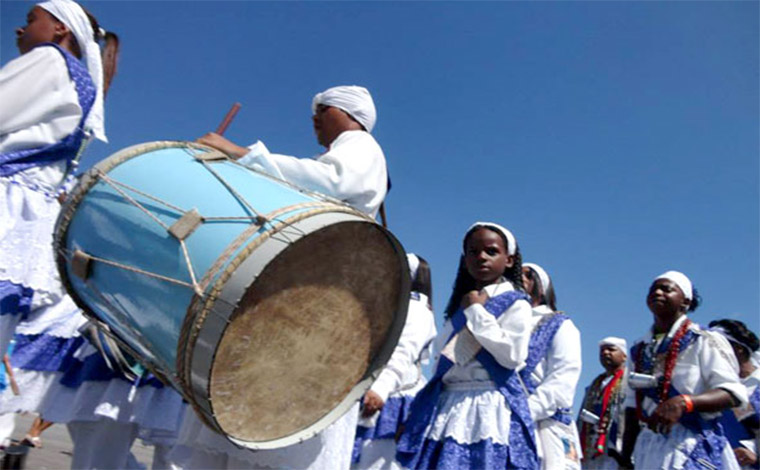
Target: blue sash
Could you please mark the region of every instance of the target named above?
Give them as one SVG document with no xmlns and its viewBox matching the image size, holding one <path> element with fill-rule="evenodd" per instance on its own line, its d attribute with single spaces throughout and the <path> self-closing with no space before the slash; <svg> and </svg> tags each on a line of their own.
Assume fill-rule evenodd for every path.
<svg viewBox="0 0 760 470">
<path fill-rule="evenodd" d="M 85 66 L 75 57 L 54 43 L 45 43 L 36 47 L 49 46 L 53 47 L 61 53 L 65 59 L 70 78 L 74 83 L 80 106 L 82 110 L 82 118 L 74 131 L 59 142 L 35 148 L 16 150 L 0 154 L 0 177 L 5 177 L 27 169 L 60 160 L 66 160 L 69 165 L 77 155 L 85 137 L 84 124 L 95 100 L 96 88 Z"/>
<path fill-rule="evenodd" d="M 536 450 L 534 423 L 531 418 L 527 403 L 527 397 L 514 370 L 507 369 L 498 364 L 494 357 L 482 347 L 476 358 L 487 371 L 512 411 L 509 441 L 509 462 L 511 467 L 522 468 L 538 468 L 538 462 Z M 440 394 L 443 389 L 443 376 L 453 367 L 453 362 L 441 355 L 435 374 L 428 384 L 419 392 L 412 403 L 409 418 L 405 424 L 405 429 L 397 445 L 397 460 L 407 468 L 415 468 L 420 458 L 426 436 L 426 431 L 437 413 Z M 488 300 L 484 306 L 487 312 L 498 318 L 517 300 L 528 300 L 527 295 L 519 291 L 510 291 Z M 466 318 L 461 308 L 451 318 L 453 330 L 447 342 L 466 326 Z"/>
<path fill-rule="evenodd" d="M 545 357 L 558 330 L 564 321 L 570 319 L 566 314 L 556 313 L 543 319 L 531 334 L 528 358 L 526 362 L 526 367 L 519 372 L 528 390 L 531 394 L 535 393 L 538 386 L 531 376 L 540 361 Z M 551 418 L 565 424 L 570 425 L 573 421 L 570 408 L 559 408 Z"/>
</svg>

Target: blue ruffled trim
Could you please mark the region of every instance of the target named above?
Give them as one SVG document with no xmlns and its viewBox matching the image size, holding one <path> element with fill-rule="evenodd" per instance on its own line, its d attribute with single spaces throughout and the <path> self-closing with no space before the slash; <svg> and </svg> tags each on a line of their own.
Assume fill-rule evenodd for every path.
<svg viewBox="0 0 760 470">
<path fill-rule="evenodd" d="M 105 361 L 99 353 L 88 355 L 84 361 L 73 359 L 66 369 L 59 383 L 70 388 L 77 388 L 87 381 L 107 381 L 118 379 L 131 382 L 121 374 L 110 369 Z M 150 373 L 137 379 L 136 383 L 137 387 L 150 386 L 157 388 L 164 388 L 163 383 Z"/>
<path fill-rule="evenodd" d="M 421 457 L 415 466 L 408 468 L 408 462 L 400 461 L 406 468 L 423 469 L 457 470 L 464 469 L 496 469 L 500 470 L 507 469 L 527 469 L 532 467 L 519 467 L 513 461 L 512 456 L 518 454 L 522 449 L 495 443 L 490 439 L 483 440 L 472 444 L 460 444 L 450 437 L 440 441 L 426 439 L 421 452 Z"/>
<path fill-rule="evenodd" d="M 413 398 L 412 396 L 402 396 L 389 397 L 380 412 L 374 427 L 357 426 L 356 434 L 352 456 L 352 462 L 357 463 L 360 461 L 362 448 L 367 441 L 386 439 L 394 439 L 399 426 L 406 420 Z"/>
<path fill-rule="evenodd" d="M 15 334 L 14 338 L 17 344 L 11 357 L 11 363 L 14 368 L 19 368 L 24 370 L 58 372 L 63 371 L 74 362 L 73 354 L 84 342 L 82 336 L 67 338 L 45 335 L 46 334 L 28 335 Z"/>
<path fill-rule="evenodd" d="M 29 313 L 34 292 L 31 288 L 8 281 L 0 281 L 0 315 L 21 315 L 21 320 L 25 320 Z"/>
</svg>

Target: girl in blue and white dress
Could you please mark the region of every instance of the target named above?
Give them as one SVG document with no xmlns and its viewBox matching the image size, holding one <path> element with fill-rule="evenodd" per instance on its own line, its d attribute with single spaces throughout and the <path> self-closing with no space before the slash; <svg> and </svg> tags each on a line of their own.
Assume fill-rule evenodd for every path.
<svg viewBox="0 0 760 470">
<path fill-rule="evenodd" d="M 520 370 L 520 375 L 531 394 L 528 400 L 531 415 L 537 427 L 539 455 L 543 469 L 556 469 L 579 470 L 581 452 L 579 438 L 572 414 L 572 405 L 581 371 L 581 340 L 579 331 L 567 315 L 556 311 L 556 296 L 551 279 L 544 269 L 536 264 L 526 262 L 523 266 L 523 284 L 527 293 L 531 296 L 533 311 L 533 325 L 526 367 Z"/>
<path fill-rule="evenodd" d="M 55 303 L 62 298 L 63 291 L 53 259 L 52 242 L 53 227 L 60 208 L 57 196 L 67 174 L 75 164 L 77 156 L 92 137 L 106 141 L 104 126 L 103 97 L 115 72 L 118 38 L 100 29 L 95 18 L 71 0 L 51 0 L 34 6 L 27 15 L 27 24 L 17 29 L 17 43 L 21 56 L 0 68 L 0 202 L 0 351 L 5 351 L 18 323 L 37 308 Z M 101 49 L 98 43 L 102 38 L 106 42 L 101 60 Z"/>
<path fill-rule="evenodd" d="M 400 339 L 388 363 L 370 389 L 366 392 L 357 429 L 352 458 L 354 469 L 388 470 L 402 468 L 395 460 L 396 445 L 395 437 L 400 426 L 406 418 L 412 401 L 417 392 L 428 382 L 422 372 L 422 365 L 427 363 L 436 334 L 435 320 L 431 304 L 432 288 L 430 268 L 426 260 L 413 254 L 409 254 L 408 259 L 412 281 L 411 294 L 406 320 Z"/>
<path fill-rule="evenodd" d="M 527 469 L 538 468 L 535 428 L 530 414 L 527 391 L 516 372 L 527 360 L 531 328 L 532 310 L 526 294 L 522 290 L 521 255 L 515 238 L 509 230 L 495 223 L 477 222 L 466 231 L 456 281 L 446 312 L 446 322 L 438 340 L 440 354 L 434 376 L 415 398 L 397 446 L 397 459 L 405 468 L 424 469 L 432 468 Z"/>
<path fill-rule="evenodd" d="M 654 317 L 653 327 L 645 337 L 637 341 L 631 349 L 629 369 L 640 375 L 631 377 L 628 384 L 636 390 L 626 396 L 627 405 L 636 411 L 626 413 L 626 420 L 637 417 L 642 426 L 637 437 L 638 426 L 633 422 L 626 424 L 623 458 L 628 458 L 634 440 L 633 459 L 636 468 L 651 470 L 708 468 L 719 469 L 739 469 L 738 464 L 718 419 L 723 411 L 747 403 L 747 392 L 738 375 L 738 364 L 728 341 L 718 333 L 704 329 L 691 321 L 687 313 L 696 309 L 701 301 L 690 280 L 681 272 L 669 271 L 655 278 L 649 290 L 647 304 Z"/>
<path fill-rule="evenodd" d="M 726 433 L 738 462 L 745 469 L 760 469 L 759 449 L 760 443 L 760 361 L 757 360 L 760 355 L 760 340 L 743 322 L 736 320 L 724 319 L 710 322 L 710 329 L 723 335 L 729 342 L 739 363 L 739 375 L 747 390 L 749 402 L 746 406 L 733 409 L 724 413 L 722 422 L 726 428 Z"/>
</svg>

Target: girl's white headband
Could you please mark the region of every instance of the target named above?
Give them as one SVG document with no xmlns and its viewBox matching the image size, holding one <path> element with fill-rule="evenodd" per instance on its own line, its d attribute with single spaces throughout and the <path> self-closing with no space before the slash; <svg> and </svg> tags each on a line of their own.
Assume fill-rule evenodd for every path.
<svg viewBox="0 0 760 470">
<path fill-rule="evenodd" d="M 493 229 L 503 234 L 506 239 L 508 244 L 507 249 L 509 255 L 515 255 L 517 247 L 517 243 L 515 237 L 509 230 L 502 226 L 494 223 L 488 222 L 477 222 L 470 226 L 466 232 L 467 235 L 476 228 L 481 227 L 485 227 Z"/>
<path fill-rule="evenodd" d="M 550 278 L 544 269 L 538 265 L 534 263 L 523 263 L 522 267 L 527 267 L 534 271 L 538 276 L 541 283 L 541 292 L 545 297 L 551 282 Z"/>
<path fill-rule="evenodd" d="M 656 278 L 655 281 L 662 279 L 666 279 L 671 281 L 675 283 L 682 291 L 684 295 L 687 300 L 691 300 L 693 295 L 692 288 L 692 284 L 690 280 L 683 273 L 676 271 L 667 271 Z"/>
</svg>

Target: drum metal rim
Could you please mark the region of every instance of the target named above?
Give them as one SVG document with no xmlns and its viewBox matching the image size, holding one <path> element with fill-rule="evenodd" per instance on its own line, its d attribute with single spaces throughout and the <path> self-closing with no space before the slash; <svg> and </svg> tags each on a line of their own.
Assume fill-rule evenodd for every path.
<svg viewBox="0 0 760 470">
<path fill-rule="evenodd" d="M 188 400 L 205 423 L 225 436 L 236 445 L 252 449 L 272 449 L 294 444 L 314 436 L 345 413 L 364 395 L 390 358 L 403 329 L 409 301 L 407 294 L 411 285 L 408 268 L 402 271 L 398 309 L 389 329 L 386 341 L 381 347 L 364 377 L 341 401 L 338 406 L 304 429 L 287 436 L 266 441 L 244 441 L 227 435 L 213 417 L 213 406 L 209 399 L 209 384 L 215 351 L 224 334 L 228 319 L 236 309 L 238 302 L 270 262 L 287 247 L 283 244 L 271 239 L 271 235 L 287 227 L 292 227 L 305 234 L 293 237 L 294 241 L 329 225 L 342 222 L 370 222 L 386 236 L 397 255 L 402 267 L 407 267 L 406 255 L 399 241 L 390 233 L 364 214 L 351 209 L 335 211 L 343 207 L 319 208 L 290 218 L 265 237 L 263 235 L 250 243 L 225 270 L 205 299 L 195 296 L 186 316 L 179 342 L 183 354 L 178 354 L 177 371 L 192 399 Z M 210 314 L 217 297 L 223 300 L 222 312 L 217 310 Z M 256 250 L 257 257 L 249 256 Z"/>
<path fill-rule="evenodd" d="M 68 293 L 87 318 L 102 326 L 103 322 L 73 289 L 68 268 L 69 259 L 66 247 L 69 226 L 79 205 L 90 190 L 101 180 L 99 174 L 108 172 L 126 161 L 152 151 L 175 148 L 189 148 L 214 152 L 214 148 L 188 141 L 156 141 L 130 146 L 103 160 L 84 173 L 63 204 L 55 225 L 53 244 L 57 265 L 63 285 Z M 388 339 L 381 347 L 366 377 L 353 388 L 340 404 L 315 423 L 303 430 L 286 437 L 269 441 L 253 443 L 236 439 L 223 433 L 228 439 L 237 445 L 253 449 L 265 449 L 276 448 L 302 441 L 316 434 L 350 408 L 366 391 L 388 361 L 402 330 L 409 300 L 407 295 L 411 282 L 407 268 L 402 273 L 400 295 L 397 314 L 388 332 Z M 377 224 L 372 218 L 331 197 L 304 189 L 260 171 L 247 167 L 243 167 L 250 171 L 323 201 L 324 206 L 300 213 L 284 222 L 279 228 L 290 226 L 310 225 L 325 216 L 340 214 L 345 220 L 363 221 Z M 206 418 L 213 415 L 209 401 L 204 398 L 198 403 L 197 390 L 184 372 L 190 372 L 190 367 L 177 367 L 177 376 L 165 370 L 159 365 L 149 362 L 144 364 L 160 381 L 173 384 L 175 389 L 193 406 L 201 419 L 214 429 L 221 431 L 216 422 Z M 180 333 L 177 356 L 178 362 L 194 352 L 188 348 L 190 327 L 198 321 L 202 324 L 206 319 L 196 317 L 198 310 L 208 302 L 194 294 Z M 377 225 L 388 239 L 396 252 L 402 266 L 406 266 L 407 261 L 402 245 L 390 232 Z M 145 359 L 114 332 L 107 332 L 128 351 L 144 363 Z M 224 283 L 220 277 L 213 288 L 219 293 Z M 238 254 L 239 266 L 250 254 Z M 253 243 L 264 244 L 258 237 Z M 209 407 L 206 411 L 201 403 Z M 191 358 L 186 364 L 193 364 Z M 292 211 L 295 207 L 284 208 Z M 267 266 L 265 262 L 260 271 Z M 242 165 L 230 159 L 234 164 Z"/>
</svg>

